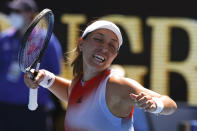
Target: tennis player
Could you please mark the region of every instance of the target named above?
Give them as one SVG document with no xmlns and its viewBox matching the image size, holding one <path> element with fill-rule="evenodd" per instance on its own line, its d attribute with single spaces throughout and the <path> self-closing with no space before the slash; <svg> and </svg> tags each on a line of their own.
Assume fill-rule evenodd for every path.
<svg viewBox="0 0 197 131">
<path fill-rule="evenodd" d="M 117 75 L 112 73 L 109 67 L 118 54 L 118 52 L 123 42 L 121 33 L 118 27 L 112 22 L 104 20 L 98 20 L 88 26 L 83 33 L 76 48 L 76 58 L 72 61 L 74 79 L 71 81 L 67 79 L 56 76 L 52 73 L 46 70 L 40 70 L 34 81 L 33 79 L 32 81 L 26 73 L 24 80 L 27 86 L 31 88 L 37 88 L 38 84 L 49 90 L 53 93 L 60 99 L 64 101 L 68 101 L 68 106 L 65 121 L 65 127 L 66 131 L 133 131 L 133 123 L 132 119 L 134 106 L 137 108 L 141 108 L 148 112 L 161 115 L 169 115 L 176 111 L 177 107 L 176 103 L 168 96 L 162 95 L 145 88 L 133 79 Z"/>
</svg>

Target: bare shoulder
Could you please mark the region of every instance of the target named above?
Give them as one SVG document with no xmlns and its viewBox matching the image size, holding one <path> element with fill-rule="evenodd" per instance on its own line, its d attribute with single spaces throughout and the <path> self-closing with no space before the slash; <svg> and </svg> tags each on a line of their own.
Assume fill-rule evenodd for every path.
<svg viewBox="0 0 197 131">
<path fill-rule="evenodd" d="M 138 94 L 142 92 L 146 92 L 148 94 L 152 96 L 160 96 L 159 94 L 150 90 L 151 89 L 146 88 L 138 82 L 136 80 L 129 78 L 116 76 L 112 76 L 109 81 L 108 83 L 111 88 L 111 86 L 113 87 L 117 87 L 119 91 L 120 90 L 124 92 L 128 92 L 129 91 L 131 93 Z"/>
<path fill-rule="evenodd" d="M 119 90 L 120 92 L 120 89 L 122 93 L 129 93 L 127 92 L 134 93 L 138 93 L 138 90 L 145 88 L 139 83 L 133 79 L 119 76 L 113 75 L 112 75 L 109 80 L 108 83 L 108 85 L 106 86 L 111 87 L 112 90 Z"/>
</svg>

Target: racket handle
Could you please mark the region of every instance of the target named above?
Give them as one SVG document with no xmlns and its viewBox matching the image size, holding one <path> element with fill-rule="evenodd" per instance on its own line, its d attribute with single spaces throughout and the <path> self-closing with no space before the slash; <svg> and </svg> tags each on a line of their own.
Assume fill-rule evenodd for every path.
<svg viewBox="0 0 197 131">
<path fill-rule="evenodd" d="M 29 94 L 29 100 L 28 109 L 32 111 L 36 110 L 38 106 L 37 102 L 37 98 L 38 88 L 34 89 L 31 89 L 30 87 Z"/>
</svg>

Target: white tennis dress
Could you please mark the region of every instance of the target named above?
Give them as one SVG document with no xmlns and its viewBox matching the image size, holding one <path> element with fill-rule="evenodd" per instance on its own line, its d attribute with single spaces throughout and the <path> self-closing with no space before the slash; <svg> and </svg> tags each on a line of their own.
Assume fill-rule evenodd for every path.
<svg viewBox="0 0 197 131">
<path fill-rule="evenodd" d="M 70 95 L 66 114 L 65 123 L 65 127 L 66 131 L 134 131 L 133 126 L 132 116 L 129 118 L 120 118 L 113 115 L 109 110 L 106 103 L 106 97 L 105 99 L 106 89 L 106 85 L 108 80 L 112 74 L 111 74 L 110 70 L 108 70 L 103 73 L 96 76 L 82 85 L 83 84 L 80 79 L 75 83 Z"/>
</svg>

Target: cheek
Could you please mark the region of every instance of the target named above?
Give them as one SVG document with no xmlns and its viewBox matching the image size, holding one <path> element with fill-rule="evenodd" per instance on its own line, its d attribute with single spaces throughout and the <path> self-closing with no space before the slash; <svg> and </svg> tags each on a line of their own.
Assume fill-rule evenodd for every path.
<svg viewBox="0 0 197 131">
<path fill-rule="evenodd" d="M 116 58 L 118 54 L 113 54 L 115 55 L 111 55 L 112 61 Z"/>
<path fill-rule="evenodd" d="M 93 52 L 91 51 L 95 50 L 96 47 L 94 45 L 90 44 L 84 44 L 82 48 L 82 50 L 84 53 L 89 52 Z"/>
<path fill-rule="evenodd" d="M 93 52 L 91 47 L 84 47 L 80 49 L 82 50 L 81 51 L 83 55 L 84 60 L 85 59 L 89 59 L 92 55 L 91 56 L 92 52 Z"/>
<path fill-rule="evenodd" d="M 113 62 L 117 55 L 110 55 L 109 58 L 108 63 L 111 64 Z"/>
</svg>

